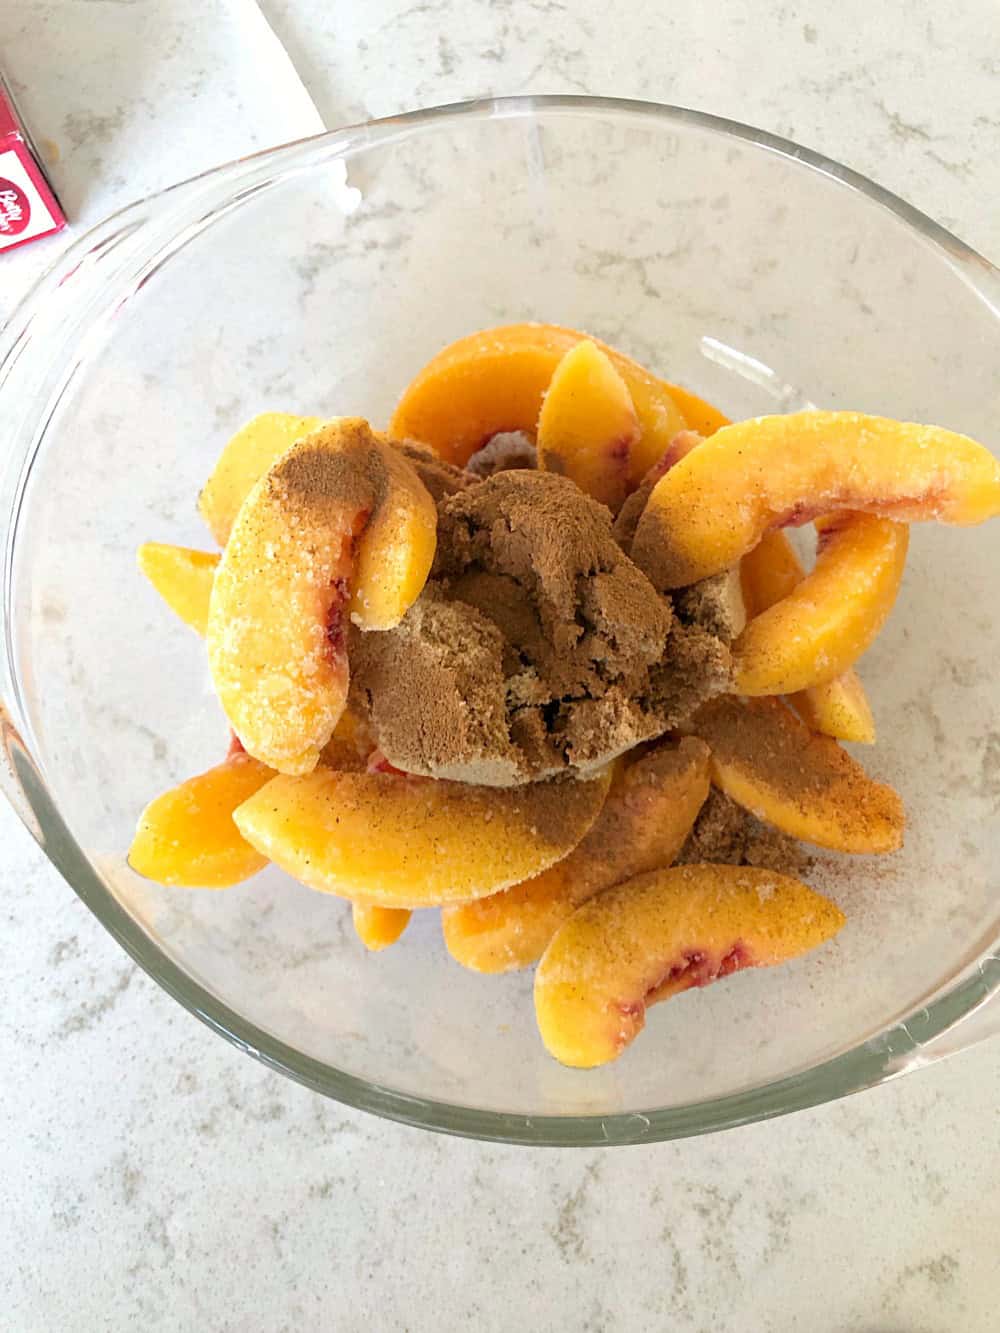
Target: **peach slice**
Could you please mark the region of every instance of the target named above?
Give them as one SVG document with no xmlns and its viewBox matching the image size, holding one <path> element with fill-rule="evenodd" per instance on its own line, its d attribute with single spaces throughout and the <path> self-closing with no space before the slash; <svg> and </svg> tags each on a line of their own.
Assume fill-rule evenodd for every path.
<svg viewBox="0 0 1000 1333">
<path fill-rule="evenodd" d="M 526 323 L 499 327 L 468 335 L 442 350 L 416 375 L 404 392 L 389 427 L 395 439 L 412 438 L 430 446 L 442 457 L 461 466 L 493 435 L 507 431 L 536 431 L 544 394 L 562 357 L 587 335 L 554 325 Z M 669 386 L 633 361 L 595 339 L 590 340 L 606 354 L 628 389 L 642 432 L 630 455 L 630 483 L 637 484 L 650 466 L 660 457 L 674 435 L 687 425 L 672 396 Z"/>
<path fill-rule="evenodd" d="M 787 700 L 811 730 L 841 741 L 865 744 L 875 744 L 876 728 L 874 717 L 862 683 L 855 671 L 849 670 L 831 681 L 791 695 Z"/>
<path fill-rule="evenodd" d="M 498 973 L 525 967 L 537 961 L 557 929 L 576 907 L 603 889 L 645 871 L 670 864 L 679 852 L 709 791 L 708 748 L 695 738 L 684 738 L 678 746 L 661 746 L 621 767 L 613 779 L 607 800 L 591 829 L 574 850 L 548 870 L 501 893 L 472 902 L 442 909 L 442 924 L 446 945 L 457 962 L 477 972 Z"/>
<path fill-rule="evenodd" d="M 358 937 L 368 950 L 374 952 L 381 951 L 397 942 L 407 928 L 412 914 L 410 910 L 375 905 L 356 901 L 352 905 L 353 924 Z"/>
<path fill-rule="evenodd" d="M 240 507 L 255 484 L 295 442 L 322 425 L 322 418 L 274 412 L 259 414 L 245 425 L 228 441 L 199 497 L 198 510 L 221 547 L 225 545 Z"/>
<path fill-rule="evenodd" d="M 494 893 L 549 867 L 573 849 L 596 819 L 607 794 L 610 771 L 590 780 L 557 780 L 501 789 L 440 780 L 406 778 L 384 773 L 339 773 L 323 768 L 303 777 L 277 777 L 241 807 L 234 816 L 241 833 L 266 857 L 311 888 L 386 907 L 415 908 L 473 899 Z"/>
<path fill-rule="evenodd" d="M 901 800 L 892 788 L 876 781 L 830 737 L 815 734 L 778 699 L 757 699 L 744 703 L 729 695 L 704 704 L 692 720 L 690 729 L 710 746 L 712 782 L 735 802 L 784 833 L 815 845 L 849 853 L 872 854 L 892 852 L 902 846 L 905 816 Z"/>
<path fill-rule="evenodd" d="M 743 968 L 778 965 L 818 947 L 837 933 L 846 919 L 834 904 L 791 877 L 766 869 L 701 864 L 653 871 L 599 894 L 577 910 L 553 937 L 537 969 L 534 988 L 536 1019 L 546 1049 L 564 1065 L 588 1069 L 616 1059 L 643 1029 L 647 1007 L 687 989 L 704 986 Z"/>
<path fill-rule="evenodd" d="M 385 629 L 397 623 L 421 591 L 433 559 L 436 540 L 436 509 L 426 490 L 402 454 L 376 437 L 365 421 L 347 418 L 332 422 L 296 443 L 252 489 L 237 517 L 217 571 L 211 597 L 207 636 L 210 672 L 223 709 L 248 752 L 282 773 L 311 772 L 343 711 L 349 682 L 343 623 L 347 614 L 365 629 Z"/>
<path fill-rule="evenodd" d="M 319 762 L 325 766 L 343 772 L 363 772 L 367 770 L 369 757 L 375 749 L 374 736 L 366 721 L 361 718 L 348 703 L 338 722 L 330 739 L 321 752 Z"/>
<path fill-rule="evenodd" d="M 220 764 L 157 797 L 142 812 L 128 855 L 129 866 L 142 876 L 168 886 L 225 888 L 247 879 L 265 866 L 268 860 L 243 839 L 233 821 L 233 811 L 275 777 L 273 772 L 248 755 L 236 752 Z"/>
<path fill-rule="evenodd" d="M 158 542 L 147 542 L 138 548 L 137 559 L 139 568 L 174 613 L 184 622 L 204 637 L 206 630 L 211 591 L 220 556 L 216 554 Z"/>
<path fill-rule="evenodd" d="M 876 737 L 874 718 L 860 679 L 851 668 L 830 681 L 793 694 L 789 701 L 811 729 L 844 741 L 873 744 Z M 805 579 L 805 572 L 785 533 L 776 530 L 765 535 L 757 547 L 746 555 L 740 564 L 745 606 L 751 619 L 768 610 L 789 595 Z"/>
<path fill-rule="evenodd" d="M 702 441 L 703 436 L 696 431 L 685 429 L 674 436 L 661 456 L 646 472 L 638 485 L 628 496 L 617 513 L 614 526 L 616 539 L 628 555 L 642 513 L 656 484 L 663 475 Z"/>
<path fill-rule="evenodd" d="M 626 496 L 631 451 L 640 436 L 639 423 L 627 386 L 607 355 L 589 339 L 574 345 L 558 363 L 544 398 L 537 429 L 538 466 L 568 476 L 588 495 L 616 511 Z"/>
<path fill-rule="evenodd" d="M 731 424 L 730 419 L 710 403 L 689 390 L 673 383 L 667 383 L 666 386 L 690 429 L 703 437 L 709 437 L 722 427 Z"/>
<path fill-rule="evenodd" d="M 823 522 L 819 533 L 816 566 L 787 596 L 751 620 L 733 644 L 734 690 L 745 695 L 790 694 L 834 679 L 850 668 L 874 641 L 888 617 L 901 584 L 909 542 L 908 526 L 866 513 L 840 513 L 833 522 Z"/>
<path fill-rule="evenodd" d="M 840 509 L 870 512 L 903 522 L 933 519 L 953 524 L 972 525 L 1000 513 L 1000 464 L 985 447 L 968 438 L 940 428 L 893 421 L 860 413 L 817 411 L 752 419 L 722 428 L 669 471 L 656 486 L 641 517 L 632 546 L 632 557 L 661 591 L 690 584 L 731 567 L 772 528 L 804 523 L 819 515 Z"/>
</svg>

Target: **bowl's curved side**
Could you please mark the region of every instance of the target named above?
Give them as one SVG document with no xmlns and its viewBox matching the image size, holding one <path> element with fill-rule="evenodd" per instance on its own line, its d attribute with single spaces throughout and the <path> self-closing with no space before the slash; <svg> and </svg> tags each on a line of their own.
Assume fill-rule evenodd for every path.
<svg viewBox="0 0 1000 1333">
<path fill-rule="evenodd" d="M 32 468 L 44 441 L 46 427 L 68 386 L 83 372 L 105 326 L 162 265 L 223 213 L 279 181 L 367 146 L 401 140 L 457 118 L 531 117 L 542 111 L 581 116 L 596 110 L 693 124 L 783 155 L 860 192 L 907 224 L 945 254 L 955 273 L 1000 319 L 1000 278 L 992 266 L 915 209 L 850 170 L 784 140 L 698 112 L 604 99 L 515 97 L 420 112 L 321 136 L 230 164 L 124 210 L 75 243 L 43 278 L 0 333 L 0 420 L 8 456 L 0 484 L 0 579 L 5 647 L 0 664 L 0 720 L 6 764 L 0 764 L 0 785 L 53 864 L 131 957 L 192 1013 L 246 1052 L 322 1094 L 382 1116 L 444 1132 L 513 1143 L 581 1146 L 655 1141 L 717 1130 L 825 1102 L 907 1072 L 1000 1028 L 1000 949 L 998 941 L 942 994 L 877 1037 L 835 1058 L 760 1088 L 683 1106 L 612 1115 L 520 1116 L 414 1097 L 348 1074 L 310 1057 L 247 1020 L 177 966 L 116 899 L 70 831 L 53 798 L 16 671 L 14 548 Z"/>
</svg>

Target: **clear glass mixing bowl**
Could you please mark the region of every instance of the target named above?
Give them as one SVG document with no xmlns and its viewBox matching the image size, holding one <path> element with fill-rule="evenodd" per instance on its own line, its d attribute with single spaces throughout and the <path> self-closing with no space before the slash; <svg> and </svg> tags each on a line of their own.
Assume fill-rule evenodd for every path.
<svg viewBox="0 0 1000 1333">
<path fill-rule="evenodd" d="M 9 322 L 0 345 L 0 433 L 6 465 L 0 498 L 4 643 L 0 679 L 9 795 L 55 865 L 128 952 L 186 1007 L 262 1061 L 339 1100 L 428 1128 L 533 1144 L 625 1143 L 699 1133 L 831 1099 L 912 1068 L 998 1027 L 999 972 L 1000 627 L 995 590 L 1000 530 L 917 529 L 905 586 L 892 621 L 862 666 L 881 734 L 865 762 L 905 793 L 911 822 L 905 851 L 885 862 L 821 854 L 810 880 L 841 903 L 850 921 L 836 943 L 781 970 L 752 972 L 652 1010 L 644 1036 L 614 1065 L 588 1074 L 560 1068 L 543 1051 L 533 1023 L 530 974 L 479 978 L 449 960 L 433 912 L 420 915 L 398 948 L 370 957 L 354 939 L 347 907 L 270 871 L 227 893 L 170 891 L 133 877 L 123 860 L 138 811 L 152 794 L 218 760 L 227 738 L 198 639 L 173 619 L 135 569 L 135 546 L 145 538 L 208 546 L 193 503 L 224 439 L 261 409 L 368 416 L 383 424 L 410 375 L 443 344 L 481 326 L 537 318 L 592 331 L 740 417 L 810 402 L 939 423 L 1000 446 L 1000 279 L 995 269 L 913 209 L 842 167 L 753 129 L 675 108 L 591 99 L 526 98 L 445 108 L 343 130 L 234 163 L 124 210 L 73 245 Z"/>
</svg>

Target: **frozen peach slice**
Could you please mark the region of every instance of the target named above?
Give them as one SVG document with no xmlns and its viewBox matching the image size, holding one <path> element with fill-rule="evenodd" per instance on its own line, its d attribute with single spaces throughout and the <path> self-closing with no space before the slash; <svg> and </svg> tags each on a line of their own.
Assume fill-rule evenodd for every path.
<svg viewBox="0 0 1000 1333">
<path fill-rule="evenodd" d="M 690 429 L 703 437 L 711 436 L 722 427 L 730 424 L 730 419 L 710 403 L 689 390 L 673 383 L 667 383 L 666 386 Z"/>
<path fill-rule="evenodd" d="M 228 441 L 199 497 L 198 510 L 221 547 L 225 545 L 240 507 L 255 484 L 295 442 L 322 425 L 322 418 L 274 412 L 259 414 L 245 425 Z"/>
<path fill-rule="evenodd" d="M 691 730 L 710 746 L 712 782 L 738 804 L 781 831 L 803 841 L 842 852 L 878 854 L 894 851 L 902 845 L 905 819 L 902 801 L 893 789 L 872 779 L 833 739 L 814 733 L 778 699 L 757 699 L 744 703 L 730 695 L 706 703 L 692 719 Z"/>
<path fill-rule="evenodd" d="M 874 719 L 862 683 L 852 668 L 826 683 L 796 693 L 788 700 L 811 729 L 843 741 L 874 743 L 876 736 Z M 745 605 L 750 619 L 769 609 L 791 593 L 805 577 L 805 572 L 785 533 L 775 530 L 765 535 L 759 544 L 741 561 L 741 577 Z"/>
<path fill-rule="evenodd" d="M 339 773 L 322 768 L 304 777 L 278 777 L 237 811 L 235 818 L 241 833 L 264 855 L 310 888 L 387 907 L 415 908 L 473 899 L 498 891 L 547 868 L 571 851 L 594 822 L 606 797 L 611 773 L 589 780 L 556 780 L 503 789 L 380 773 Z"/>
<path fill-rule="evenodd" d="M 842 675 L 861 657 L 880 632 L 896 598 L 904 571 L 910 531 L 906 525 L 868 514 L 841 513 L 821 523 L 815 568 L 781 597 L 754 615 L 733 645 L 734 690 L 745 695 L 790 694 L 831 681 Z M 775 583 L 782 581 L 781 569 L 792 569 L 783 553 L 769 585 L 766 565 L 778 548 L 770 539 L 759 557 L 760 546 L 744 559 L 744 580 L 757 577 L 759 585 L 751 596 L 763 608 Z"/>
<path fill-rule="evenodd" d="M 677 747 L 664 745 L 621 767 L 613 779 L 606 803 L 588 833 L 571 853 L 548 870 L 501 893 L 441 910 L 445 943 L 454 958 L 469 969 L 489 974 L 526 967 L 538 959 L 556 930 L 577 906 L 603 889 L 642 872 L 670 864 L 680 850 L 709 791 L 708 748 L 695 738 L 684 738 Z"/>
<path fill-rule="evenodd" d="M 876 739 L 876 728 L 873 714 L 861 681 L 854 670 L 849 670 L 831 681 L 791 695 L 788 701 L 811 730 L 842 741 L 873 745 Z"/>
<path fill-rule="evenodd" d="M 159 542 L 148 542 L 139 547 L 137 557 L 139 568 L 174 613 L 183 621 L 202 635 L 206 633 L 210 595 L 219 558 L 218 554 L 200 551 Z"/>
<path fill-rule="evenodd" d="M 931 519 L 953 524 L 975 524 L 1000 513 L 1000 464 L 984 446 L 951 431 L 850 412 L 812 412 L 756 418 L 723 427 L 674 467 L 657 484 L 642 514 L 632 547 L 632 558 L 661 590 L 684 586 L 732 567 L 769 529 L 806 522 L 821 514 L 844 509 L 874 513 L 903 522 Z"/>
<path fill-rule="evenodd" d="M 437 512 L 428 493 L 403 455 L 376 437 L 364 420 L 345 418 L 330 423 L 292 447 L 254 487 L 239 512 L 214 580 L 207 634 L 209 664 L 217 694 L 231 724 L 248 751 L 282 773 L 309 773 L 344 710 L 349 682 L 343 623 L 348 613 L 364 629 L 384 629 L 396 624 L 421 591 L 434 556 Z"/>
<path fill-rule="evenodd" d="M 357 936 L 368 950 L 374 952 L 381 951 L 397 942 L 406 929 L 412 914 L 409 909 L 386 907 L 355 901 L 352 905 L 353 923 Z"/>
<path fill-rule="evenodd" d="M 233 811 L 274 778 L 274 772 L 245 753 L 234 753 L 219 765 L 184 782 L 153 800 L 142 813 L 127 858 L 132 869 L 147 878 L 168 886 L 225 888 L 247 879 L 265 866 L 268 860 L 243 839 L 233 821 Z"/>
<path fill-rule="evenodd" d="M 467 336 L 443 349 L 418 373 L 405 390 L 389 427 L 396 439 L 412 438 L 432 447 L 442 458 L 462 466 L 494 434 L 509 431 L 536 431 L 544 394 L 562 357 L 587 335 L 554 325 L 525 323 L 489 329 Z M 633 361 L 595 339 L 591 340 L 610 360 L 627 387 L 642 431 L 630 455 L 630 482 L 636 485 L 686 423 L 673 398 L 669 386 Z"/>
<path fill-rule="evenodd" d="M 591 341 L 583 340 L 570 349 L 558 363 L 544 398 L 537 429 L 538 464 L 541 468 L 568 476 L 588 495 L 616 511 L 626 496 L 631 451 L 640 436 L 638 421 L 627 386 L 607 355 Z"/>
<path fill-rule="evenodd" d="M 643 1029 L 647 1007 L 687 989 L 701 987 L 744 968 L 774 966 L 804 954 L 833 937 L 845 922 L 837 906 L 790 876 L 760 868 L 697 864 L 653 871 L 608 890 L 584 904 L 563 925 L 548 946 L 536 972 L 534 994 L 537 1024 L 546 1048 L 561 1064 L 588 1069 L 616 1059 Z"/>
</svg>

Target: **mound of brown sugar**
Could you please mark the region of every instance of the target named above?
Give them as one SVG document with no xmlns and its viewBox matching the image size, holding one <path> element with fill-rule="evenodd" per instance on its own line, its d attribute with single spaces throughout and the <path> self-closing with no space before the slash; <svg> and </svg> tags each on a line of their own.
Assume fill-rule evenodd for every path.
<svg viewBox="0 0 1000 1333">
<path fill-rule="evenodd" d="M 676 864 L 714 863 L 758 867 L 793 875 L 800 875 L 808 870 L 811 860 L 799 843 L 790 837 L 763 823 L 716 789 L 712 788 L 677 859 Z"/>
<path fill-rule="evenodd" d="M 461 469 L 435 455 L 427 446 L 414 442 L 407 442 L 397 446 L 411 464 L 436 504 L 449 495 L 457 493 L 473 483 L 471 478 Z"/>
<path fill-rule="evenodd" d="M 513 785 L 569 770 L 585 772 L 684 721 L 700 703 L 726 689 L 731 674 L 726 644 L 698 625 L 684 625 L 615 542 L 609 510 L 589 499 L 568 479 L 544 472 L 505 471 L 439 501 L 438 554 L 425 592 L 395 630 L 354 636 L 351 651 L 354 698 L 370 719 L 382 751 L 391 764 L 411 773 L 500 786 Z"/>
</svg>

